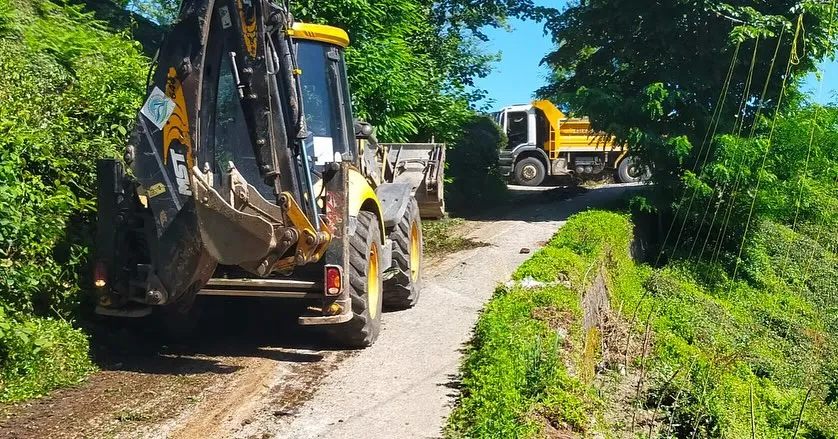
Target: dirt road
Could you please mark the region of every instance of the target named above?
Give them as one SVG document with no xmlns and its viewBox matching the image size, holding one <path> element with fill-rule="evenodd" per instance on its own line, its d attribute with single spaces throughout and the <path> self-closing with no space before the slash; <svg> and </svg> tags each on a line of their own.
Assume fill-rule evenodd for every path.
<svg viewBox="0 0 838 439">
<path fill-rule="evenodd" d="M 511 204 L 464 225 L 467 236 L 488 246 L 455 253 L 440 259 L 426 261 L 424 291 L 416 309 L 383 315 L 384 330 L 375 346 L 362 351 L 331 351 L 314 335 L 286 323 L 293 318 L 278 318 L 276 314 L 293 313 L 294 309 L 261 302 L 222 304 L 204 320 L 201 340 L 176 346 L 155 345 L 103 354 L 104 370 L 86 383 L 28 405 L 2 407 L 6 419 L 0 422 L 0 437 L 305 438 L 330 437 L 397 438 L 437 438 L 456 397 L 457 369 L 462 350 L 480 311 L 498 284 L 530 255 L 521 249 L 536 250 L 574 213 L 611 202 L 632 188 L 623 186 L 595 189 L 567 201 L 550 189 L 518 189 Z"/>
</svg>

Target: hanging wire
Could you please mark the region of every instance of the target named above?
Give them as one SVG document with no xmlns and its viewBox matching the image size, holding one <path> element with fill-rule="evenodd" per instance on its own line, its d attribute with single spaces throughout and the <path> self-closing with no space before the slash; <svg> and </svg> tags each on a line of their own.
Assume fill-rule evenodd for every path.
<svg viewBox="0 0 838 439">
<path fill-rule="evenodd" d="M 814 246 L 805 266 L 804 271 L 804 275 L 802 283 L 804 287 L 808 281 L 811 267 L 813 261 L 817 250 L 817 246 Z M 814 241 L 815 243 L 819 243 L 826 225 L 827 219 L 827 215 L 822 215 L 821 221 L 819 225 Z M 825 248 L 833 254 L 838 253 L 838 232 L 834 238 L 833 236 L 834 242 Z M 834 189 L 838 183 L 838 172 L 833 179 L 832 185 Z M 826 293 L 831 296 L 834 292 L 830 290 Z"/>
<path fill-rule="evenodd" d="M 723 222 L 723 226 L 718 236 L 716 246 L 710 261 L 710 265 L 713 265 L 717 260 L 720 254 L 728 227 L 730 219 L 738 197 L 740 184 L 745 161 L 744 154 L 734 182 L 734 183 L 728 208 Z M 785 27 L 782 27 L 763 88 L 747 141 L 750 142 L 754 137 L 756 132 L 757 122 L 762 114 L 763 107 L 763 103 L 767 97 L 769 86 L 771 82 L 779 53 L 785 33 Z"/>
<path fill-rule="evenodd" d="M 809 169 L 811 155 L 818 123 L 818 118 L 821 106 L 816 104 L 812 122 L 812 124 L 803 172 L 799 179 L 799 190 L 795 200 L 795 213 L 793 221 L 791 238 L 792 240 L 797 228 L 804 189 L 804 182 Z M 828 30 L 827 47 L 826 53 L 831 53 L 833 44 L 834 16 L 836 4 L 836 0 L 832 0 L 829 15 L 831 22 Z M 781 265 L 781 278 L 785 275 L 785 271 L 791 251 L 791 241 L 787 245 L 787 249 Z M 818 100 L 822 97 L 823 89 L 823 76 L 821 73 L 818 77 L 819 85 L 817 95 Z"/>
<path fill-rule="evenodd" d="M 738 119 L 734 124 L 734 131 L 737 137 L 740 137 L 745 123 L 745 112 L 751 93 L 752 88 L 757 56 L 759 48 L 760 38 L 757 37 L 754 44 L 754 48 L 746 81 L 745 87 L 737 114 Z M 697 244 L 699 240 L 704 223 L 715 198 L 714 197 L 716 190 L 720 190 L 718 183 L 714 188 L 714 192 L 708 200 L 704 215 L 701 221 L 687 259 L 691 258 Z M 716 208 L 709 228 L 700 253 L 698 257 L 698 262 L 700 263 L 715 224 L 719 212 L 722 205 L 722 201 L 716 202 Z M 719 192 L 719 199 L 723 200 L 725 191 L 723 186 Z M 738 164 L 738 151 L 735 152 L 733 159 L 734 164 Z"/>
<path fill-rule="evenodd" d="M 771 146 L 783 100 L 785 96 L 786 86 L 793 66 L 799 64 L 800 60 L 798 42 L 801 34 L 805 35 L 803 23 L 803 14 L 799 14 L 794 39 L 792 43 L 790 54 L 774 115 L 766 146 L 758 172 L 757 179 L 742 239 L 740 244 L 730 288 L 732 289 L 736 281 L 743 252 L 752 221 L 758 195 Z"/>
<path fill-rule="evenodd" d="M 697 158 L 696 164 L 692 170 L 695 175 L 699 169 L 704 169 L 712 149 L 721 119 L 721 113 L 726 103 L 730 88 L 730 84 L 734 75 L 736 61 L 741 47 L 741 40 L 737 44 L 725 84 L 722 91 L 722 98 L 719 105 L 719 113 L 714 125 L 712 125 L 712 135 L 708 130 L 709 138 L 708 145 L 703 161 L 701 157 L 704 150 L 703 144 Z M 686 227 L 693 204 L 698 193 L 698 189 L 693 189 L 688 206 L 687 211 L 684 215 L 683 221 L 675 244 L 672 251 L 672 256 L 676 253 Z M 699 168 L 697 165 L 700 161 L 702 163 Z M 677 221 L 677 216 L 673 219 Z"/>
<path fill-rule="evenodd" d="M 699 158 L 702 154 L 711 132 L 721 114 L 722 105 L 729 89 L 729 86 L 732 79 L 732 74 L 736 63 L 741 42 L 737 44 L 736 49 L 732 57 L 726 80 L 718 99 L 716 106 L 696 160 L 693 166 L 693 173 L 695 173 L 699 162 Z M 666 251 L 666 246 L 669 240 L 687 196 L 687 188 L 685 188 L 679 201 L 673 218 L 655 262 L 655 266 L 659 265 L 661 259 Z M 694 193 L 690 203 L 690 208 L 694 197 Z"/>
</svg>

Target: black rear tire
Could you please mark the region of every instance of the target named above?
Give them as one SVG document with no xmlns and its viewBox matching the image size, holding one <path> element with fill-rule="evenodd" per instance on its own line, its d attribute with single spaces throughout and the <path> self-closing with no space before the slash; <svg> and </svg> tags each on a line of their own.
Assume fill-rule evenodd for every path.
<svg viewBox="0 0 838 439">
<path fill-rule="evenodd" d="M 389 238 L 393 243 L 392 257 L 393 261 L 393 269 L 397 270 L 394 276 L 384 282 L 384 307 L 389 310 L 401 310 L 414 307 L 418 301 L 422 284 L 422 267 L 423 245 L 422 227 L 418 202 L 412 197 L 402 218 L 390 234 Z"/>
<path fill-rule="evenodd" d="M 515 181 L 520 185 L 527 186 L 538 186 L 542 184 L 546 177 L 546 169 L 544 164 L 538 158 L 532 157 L 526 157 L 519 160 L 516 164 L 514 170 Z"/>
<path fill-rule="evenodd" d="M 635 183 L 647 180 L 652 176 L 647 169 L 642 168 L 636 158 L 630 156 L 623 159 L 618 166 L 617 175 L 619 182 L 624 183 Z"/>
<path fill-rule="evenodd" d="M 370 212 L 360 212 L 357 218 L 357 225 L 354 235 L 348 238 L 349 252 L 349 266 L 344 268 L 348 274 L 350 299 L 353 314 L 351 320 L 342 324 L 327 326 L 325 328 L 327 334 L 334 343 L 347 348 L 361 348 L 371 346 L 377 338 L 381 329 L 382 295 L 383 288 L 380 263 L 381 251 L 380 227 L 378 218 Z"/>
</svg>

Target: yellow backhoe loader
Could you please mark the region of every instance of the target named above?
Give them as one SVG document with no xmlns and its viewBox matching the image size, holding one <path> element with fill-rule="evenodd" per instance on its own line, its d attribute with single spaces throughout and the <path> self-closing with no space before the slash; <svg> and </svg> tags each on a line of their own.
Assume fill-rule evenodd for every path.
<svg viewBox="0 0 838 439">
<path fill-rule="evenodd" d="M 94 279 L 100 315 L 139 318 L 161 310 L 187 311 L 197 295 L 249 296 L 309 300 L 308 311 L 297 318 L 300 325 L 323 325 L 336 344 L 352 347 L 370 346 L 379 334 L 382 308 L 408 308 L 417 304 L 422 282 L 422 236 L 419 197 L 430 216 L 443 215 L 442 190 L 445 145 L 378 145 L 370 125 L 354 119 L 344 58 L 349 39 L 345 31 L 327 26 L 294 22 L 288 5 L 268 0 L 184 0 L 176 23 L 161 47 L 151 74 L 147 97 L 122 159 L 98 161 L 98 226 Z"/>
</svg>

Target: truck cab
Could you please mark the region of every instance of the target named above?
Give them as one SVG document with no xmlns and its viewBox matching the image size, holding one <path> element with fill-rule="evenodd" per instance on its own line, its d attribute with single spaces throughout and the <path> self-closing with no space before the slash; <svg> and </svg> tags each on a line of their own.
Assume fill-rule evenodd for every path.
<svg viewBox="0 0 838 439">
<path fill-rule="evenodd" d="M 628 150 L 613 139 L 593 131 L 588 118 L 569 118 L 548 100 L 541 100 L 526 104 L 507 106 L 491 115 L 507 135 L 508 143 L 500 153 L 500 169 L 505 176 L 509 176 L 517 185 L 538 186 L 549 176 L 571 176 L 581 179 L 593 177 L 609 172 L 616 173 L 617 180 L 624 183 L 638 182 L 649 174 L 628 154 Z"/>
</svg>

